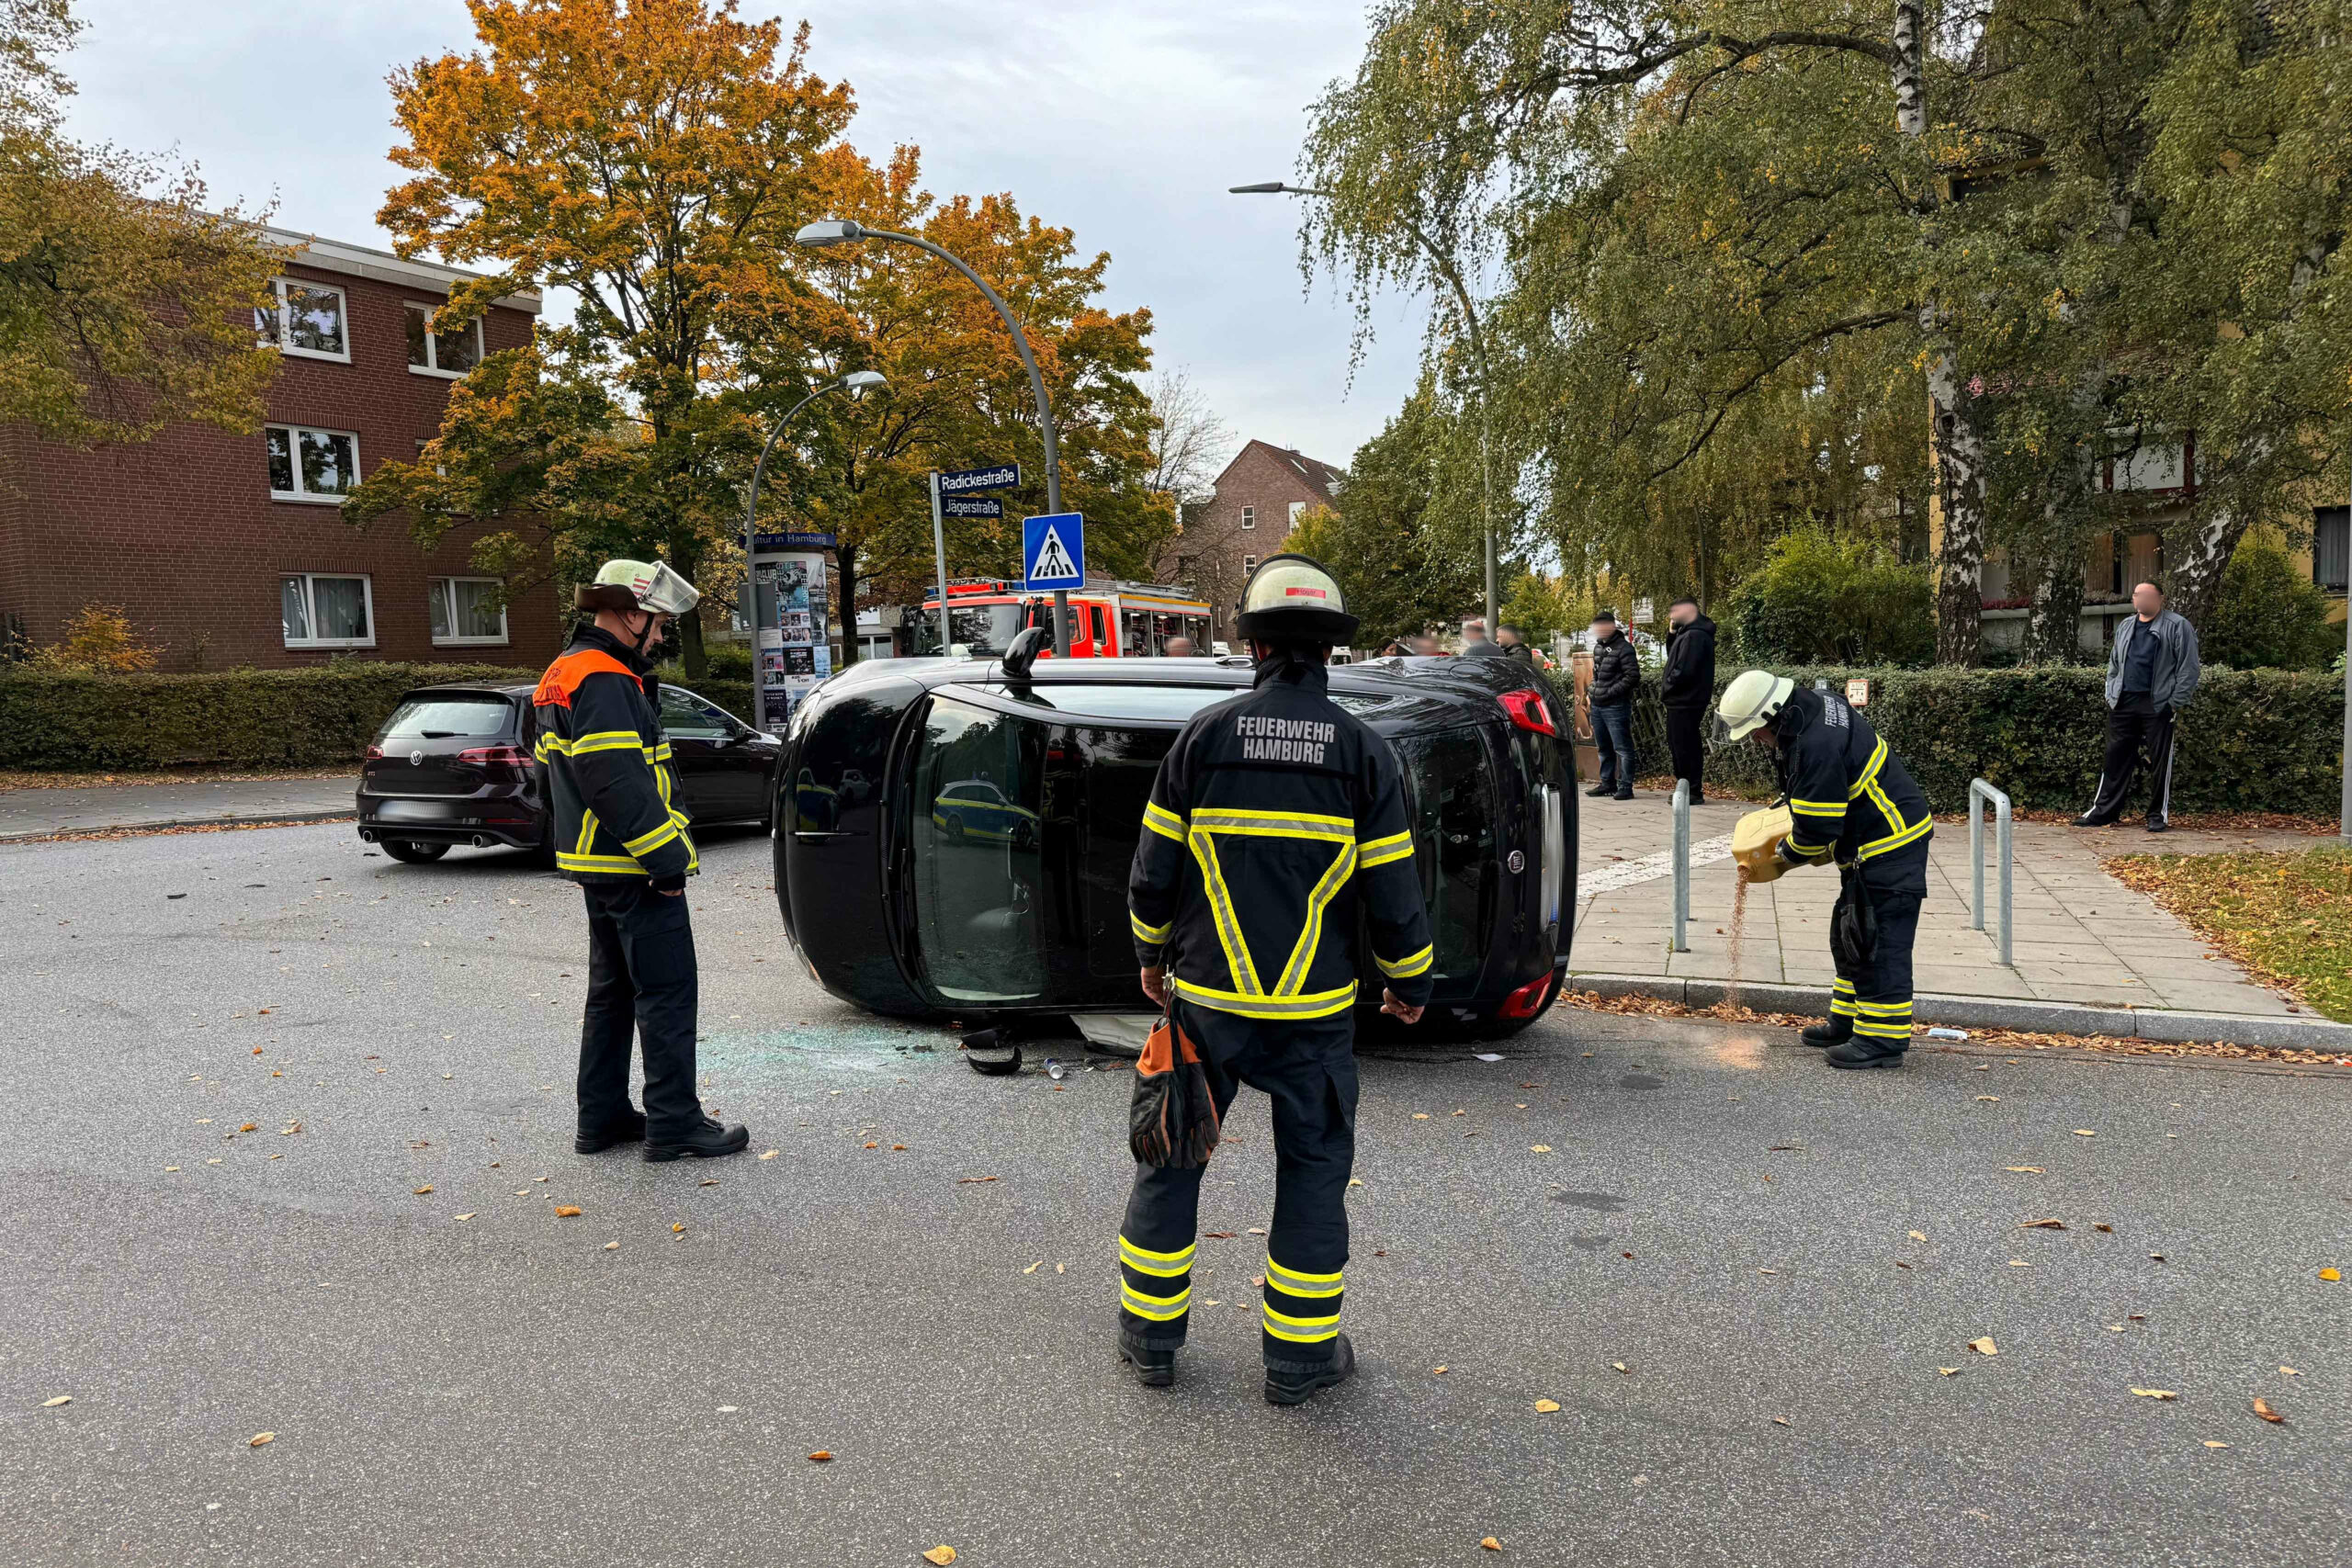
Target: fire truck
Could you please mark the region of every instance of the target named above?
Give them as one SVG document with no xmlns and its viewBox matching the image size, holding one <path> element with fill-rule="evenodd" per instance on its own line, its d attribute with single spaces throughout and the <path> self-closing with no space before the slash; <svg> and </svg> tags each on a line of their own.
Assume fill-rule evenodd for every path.
<svg viewBox="0 0 2352 1568">
<path fill-rule="evenodd" d="M 1210 653 L 1211 606 L 1182 587 L 1103 579 L 1069 592 L 1072 658 L 1157 657 L 1162 655 L 1170 639 L 1185 636 L 1201 656 Z M 970 578 L 947 584 L 951 654 L 985 659 L 1004 653 L 1018 632 L 1034 626 L 1053 629 L 1054 600 L 1050 593 L 1026 593 L 1017 581 Z M 919 657 L 941 653 L 937 592 L 926 592 L 915 636 L 914 651 Z"/>
</svg>

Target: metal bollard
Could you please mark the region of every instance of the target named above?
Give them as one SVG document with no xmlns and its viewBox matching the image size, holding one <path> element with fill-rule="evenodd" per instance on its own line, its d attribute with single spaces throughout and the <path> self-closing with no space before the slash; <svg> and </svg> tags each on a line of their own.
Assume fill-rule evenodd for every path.
<svg viewBox="0 0 2352 1568">
<path fill-rule="evenodd" d="M 1972 780 L 1969 789 L 1970 849 L 1972 863 L 1972 930 L 1985 931 L 1985 909 L 1982 803 L 1990 801 L 1996 818 L 2000 908 L 1998 956 L 2002 965 L 2014 967 L 2012 954 L 2013 901 L 2012 875 L 2011 801 L 2006 794 L 1981 777 Z"/>
<path fill-rule="evenodd" d="M 1690 896 L 1690 781 L 1683 779 L 1677 782 L 1673 798 L 1673 915 L 1670 952 L 1684 953 L 1690 951 L 1687 940 Z"/>
</svg>

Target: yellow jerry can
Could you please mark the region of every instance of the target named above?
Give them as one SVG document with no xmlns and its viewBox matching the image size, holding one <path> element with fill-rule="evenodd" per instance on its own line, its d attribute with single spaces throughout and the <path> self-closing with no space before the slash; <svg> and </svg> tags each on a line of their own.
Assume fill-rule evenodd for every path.
<svg viewBox="0 0 2352 1568">
<path fill-rule="evenodd" d="M 1776 853 L 1780 843 L 1792 831 L 1792 818 L 1787 807 L 1776 807 L 1746 814 L 1736 822 L 1732 836 L 1731 853 L 1747 882 L 1759 883 L 1775 880 L 1786 868 Z"/>
</svg>

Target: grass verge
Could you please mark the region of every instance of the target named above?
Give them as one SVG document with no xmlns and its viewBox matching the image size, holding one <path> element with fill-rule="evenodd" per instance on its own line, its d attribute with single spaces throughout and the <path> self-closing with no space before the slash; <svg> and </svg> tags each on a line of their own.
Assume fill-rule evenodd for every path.
<svg viewBox="0 0 2352 1568">
<path fill-rule="evenodd" d="M 2112 875 L 2150 897 L 2266 983 L 2289 992 L 2334 1021 L 2352 1023 L 2352 850 L 2336 847 L 2188 856 L 2143 854 L 2113 858 L 2102 863 Z"/>
</svg>

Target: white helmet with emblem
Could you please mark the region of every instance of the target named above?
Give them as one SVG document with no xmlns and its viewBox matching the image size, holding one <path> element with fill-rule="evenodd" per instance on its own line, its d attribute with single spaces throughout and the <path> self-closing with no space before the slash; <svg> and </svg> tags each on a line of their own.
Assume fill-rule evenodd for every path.
<svg viewBox="0 0 2352 1568">
<path fill-rule="evenodd" d="M 698 591 L 664 562 L 616 558 L 603 564 L 593 581 L 575 590 L 575 607 L 582 610 L 643 611 L 659 615 L 682 615 L 694 609 L 700 600 Z"/>
<path fill-rule="evenodd" d="M 1791 678 L 1775 676 L 1766 671 L 1751 670 L 1741 672 L 1728 686 L 1717 705 L 1715 732 L 1718 740 L 1742 739 L 1775 716 L 1795 691 Z"/>
<path fill-rule="evenodd" d="M 1347 612 L 1338 581 L 1318 562 L 1303 554 L 1284 553 L 1269 557 L 1255 569 L 1244 588 L 1238 628 L 1245 639 L 1345 645 L 1358 629 L 1359 618 Z"/>
</svg>

